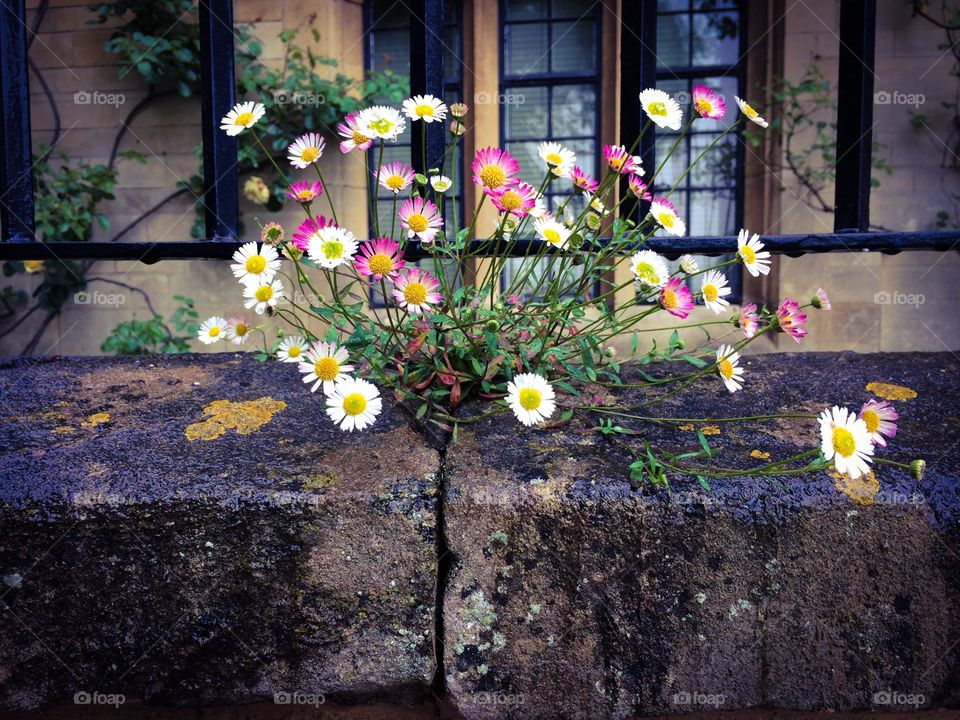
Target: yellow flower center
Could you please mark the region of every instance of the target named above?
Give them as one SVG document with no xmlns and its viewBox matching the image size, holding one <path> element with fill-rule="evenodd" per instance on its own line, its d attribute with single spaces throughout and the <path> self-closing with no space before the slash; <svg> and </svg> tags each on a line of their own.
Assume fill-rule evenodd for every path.
<svg viewBox="0 0 960 720">
<path fill-rule="evenodd" d="M 221 331 L 219 327 L 215 326 L 209 329 L 209 336 L 212 337 L 217 337 L 219 336 Z"/>
<path fill-rule="evenodd" d="M 333 259 L 340 258 L 343 253 L 343 244 L 335 240 L 331 240 L 324 243 L 322 247 L 322 252 L 327 259 Z"/>
<path fill-rule="evenodd" d="M 650 103 L 648 113 L 652 115 L 663 116 L 667 116 L 667 107 L 665 103 L 661 101 L 657 101 Z"/>
<path fill-rule="evenodd" d="M 756 259 L 756 255 L 753 249 L 745 245 L 739 249 L 740 254 L 745 263 L 749 265 L 755 263 Z"/>
<path fill-rule="evenodd" d="M 880 423 L 880 418 L 877 412 L 873 410 L 866 410 L 862 412 L 861 417 L 864 421 L 870 433 L 875 433 L 878 431 Z"/>
<path fill-rule="evenodd" d="M 422 283 L 416 282 L 412 282 L 405 286 L 403 293 L 406 302 L 411 305 L 420 305 L 426 302 L 427 296 L 427 289 Z"/>
<path fill-rule="evenodd" d="M 844 457 L 850 457 L 855 453 L 856 447 L 856 443 L 853 434 L 848 430 L 844 428 L 834 428 L 833 435 L 833 447 L 836 453 Z"/>
<path fill-rule="evenodd" d="M 556 229 L 549 228 L 543 231 L 544 238 L 550 243 L 553 244 L 557 244 L 561 241 L 560 234 Z"/>
<path fill-rule="evenodd" d="M 273 296 L 273 288 L 269 285 L 265 285 L 260 287 L 256 291 L 255 296 L 258 301 L 263 302 L 269 301 Z"/>
<path fill-rule="evenodd" d="M 635 268 L 635 273 L 639 279 L 652 285 L 656 285 L 659 284 L 660 279 L 658 274 L 650 263 L 643 262 L 638 262 Z"/>
<path fill-rule="evenodd" d="M 728 379 L 732 379 L 734 372 L 734 368 L 731 362 L 727 359 L 724 359 L 719 362 L 718 367 L 719 371 L 723 378 Z"/>
<path fill-rule="evenodd" d="M 500 188 L 506 181 L 506 173 L 499 165 L 493 164 L 489 164 L 482 167 L 479 174 L 481 181 L 485 187 L 492 189 Z"/>
<path fill-rule="evenodd" d="M 304 149 L 301 153 L 301 159 L 303 162 L 310 163 L 314 162 L 320 155 L 320 151 L 317 147 L 311 146 Z"/>
<path fill-rule="evenodd" d="M 609 159 L 609 164 L 612 169 L 619 170 L 622 166 L 626 158 L 619 156 L 614 156 Z"/>
<path fill-rule="evenodd" d="M 742 108 L 744 113 L 747 117 L 752 119 L 758 117 L 758 112 L 754 109 L 747 103 L 743 103 L 743 107 Z"/>
<path fill-rule="evenodd" d="M 552 152 L 547 154 L 545 158 L 546 162 L 552 165 L 561 165 L 563 162 L 563 160 L 559 153 Z"/>
<path fill-rule="evenodd" d="M 370 141 L 371 139 L 354 130 L 352 139 L 355 145 L 362 145 Z"/>
<path fill-rule="evenodd" d="M 675 218 L 672 213 L 666 212 L 661 212 L 657 218 L 661 225 L 666 228 L 672 228 L 675 222 Z"/>
<path fill-rule="evenodd" d="M 501 196 L 500 201 L 506 211 L 513 211 L 519 209 L 523 203 L 522 197 L 517 192 L 511 191 L 507 191 Z"/>
<path fill-rule="evenodd" d="M 386 134 L 394 127 L 395 123 L 386 118 L 378 118 L 370 123 L 370 128 L 380 134 Z"/>
<path fill-rule="evenodd" d="M 432 105 L 426 104 L 421 104 L 416 106 L 415 110 L 415 114 L 419 117 L 434 117 L 434 109 Z"/>
<path fill-rule="evenodd" d="M 297 195 L 297 197 L 300 202 L 308 202 L 313 200 L 315 196 L 312 190 L 307 189 L 300 191 Z"/>
<path fill-rule="evenodd" d="M 300 356 L 301 350 L 300 346 L 296 345 L 292 345 L 287 351 L 288 357 L 295 358 Z"/>
<path fill-rule="evenodd" d="M 521 406 L 526 410 L 536 410 L 541 405 L 542 399 L 540 391 L 532 388 L 525 388 L 520 390 L 518 399 Z"/>
<path fill-rule="evenodd" d="M 713 302 L 717 300 L 719 294 L 718 290 L 716 286 L 711 284 L 703 286 L 703 295 L 705 300 L 709 302 Z"/>
<path fill-rule="evenodd" d="M 422 232 L 428 229 L 428 222 L 426 217 L 421 213 L 413 213 L 407 218 L 407 222 L 409 229 L 416 233 Z"/>
<path fill-rule="evenodd" d="M 712 114 L 714 110 L 713 105 L 707 98 L 698 98 L 695 103 L 695 110 L 701 115 L 708 115 Z"/>
<path fill-rule="evenodd" d="M 379 275 L 383 276 L 388 275 L 394 270 L 394 264 L 392 258 L 384 253 L 378 253 L 373 255 L 369 258 L 368 265 L 370 272 L 375 275 Z"/>
<path fill-rule="evenodd" d="M 366 409 L 367 401 L 365 397 L 360 393 L 353 393 L 344 397 L 343 408 L 348 415 L 355 416 L 361 414 Z"/>
<path fill-rule="evenodd" d="M 267 260 L 263 256 L 258 254 L 259 255 L 254 255 L 248 258 L 245 263 L 245 267 L 246 271 L 252 274 L 260 274 L 267 268 Z"/>
<path fill-rule="evenodd" d="M 398 191 L 402 189 L 405 183 L 404 178 L 398 175 L 392 175 L 386 179 L 385 183 L 391 190 Z"/>
<path fill-rule="evenodd" d="M 254 114 L 250 112 L 239 113 L 233 123 L 238 126 L 248 127 L 254 120 Z"/>
<path fill-rule="evenodd" d="M 235 325 L 234 330 L 234 334 L 239 337 L 246 335 L 248 331 L 248 328 L 245 323 L 240 322 Z"/>
<path fill-rule="evenodd" d="M 330 382 L 334 381 L 339 374 L 339 363 L 334 357 L 324 357 L 315 361 L 314 366 L 314 372 L 319 379 Z"/>
<path fill-rule="evenodd" d="M 665 289 L 662 296 L 662 303 L 665 309 L 676 309 L 679 305 L 679 300 L 677 295 L 673 290 Z"/>
</svg>

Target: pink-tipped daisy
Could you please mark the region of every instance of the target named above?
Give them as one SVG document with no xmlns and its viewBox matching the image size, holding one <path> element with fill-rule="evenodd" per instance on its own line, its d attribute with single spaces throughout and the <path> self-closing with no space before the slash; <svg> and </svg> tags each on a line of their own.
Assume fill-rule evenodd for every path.
<svg viewBox="0 0 960 720">
<path fill-rule="evenodd" d="M 814 297 L 811 302 L 815 308 L 819 309 L 830 310 L 832 306 L 828 296 L 825 290 L 820 287 L 816 292 Z"/>
<path fill-rule="evenodd" d="M 776 313 L 781 330 L 793 337 L 796 342 L 800 343 L 802 338 L 809 332 L 805 326 L 807 319 L 807 315 L 802 312 L 797 301 L 787 298 L 781 302 Z"/>
<path fill-rule="evenodd" d="M 605 145 L 602 152 L 604 160 L 611 169 L 621 174 L 627 174 L 644 175 L 639 156 L 630 156 L 623 145 Z"/>
<path fill-rule="evenodd" d="M 631 174 L 628 181 L 629 189 L 633 195 L 642 200 L 650 201 L 653 199 L 653 195 L 649 191 L 647 184 L 642 181 L 639 175 Z"/>
<path fill-rule="evenodd" d="M 354 366 L 347 364 L 349 357 L 347 349 L 334 344 L 321 341 L 316 343 L 304 355 L 299 367 L 300 372 L 304 374 L 303 383 L 312 383 L 311 392 L 315 392 L 322 386 L 324 392 L 329 394 L 334 388 L 335 383 L 348 378 L 350 373 L 354 371 Z"/>
<path fill-rule="evenodd" d="M 747 270 L 753 277 L 757 277 L 761 274 L 766 275 L 770 270 L 770 252 L 763 250 L 764 245 L 760 240 L 758 234 L 754 233 L 751 238 L 749 231 L 743 227 L 738 233 L 738 254 Z"/>
<path fill-rule="evenodd" d="M 576 187 L 581 190 L 592 194 L 597 191 L 599 183 L 589 175 L 584 172 L 579 166 L 575 166 L 572 171 L 571 175 L 571 179 Z"/>
<path fill-rule="evenodd" d="M 486 147 L 477 151 L 471 167 L 473 182 L 478 185 L 483 187 L 485 193 L 489 194 L 504 187 L 518 182 L 514 176 L 519 172 L 519 163 L 509 152 L 495 147 Z"/>
<path fill-rule="evenodd" d="M 321 157 L 325 147 L 325 141 L 322 136 L 316 133 L 306 133 L 298 138 L 288 146 L 288 160 L 295 167 L 299 169 L 304 169 L 317 162 Z"/>
<path fill-rule="evenodd" d="M 403 202 L 397 212 L 402 227 L 407 230 L 409 239 L 416 237 L 425 243 L 432 243 L 443 224 L 443 220 L 436 206 L 432 201 L 417 197 L 407 199 Z"/>
<path fill-rule="evenodd" d="M 740 355 L 729 345 L 721 345 L 716 352 L 717 371 L 729 392 L 735 392 L 743 387 L 743 379 L 744 371 L 739 365 Z"/>
<path fill-rule="evenodd" d="M 323 185 L 318 181 L 304 181 L 290 184 L 287 194 L 287 198 L 304 205 L 308 205 L 323 193 Z"/>
<path fill-rule="evenodd" d="M 827 461 L 833 460 L 836 470 L 855 480 L 869 471 L 874 449 L 866 423 L 846 408 L 835 406 L 831 409 L 825 409 L 819 417 L 821 433 L 821 451 Z"/>
<path fill-rule="evenodd" d="M 519 182 L 512 186 L 505 186 L 490 194 L 492 203 L 502 212 L 506 212 L 518 217 L 525 216 L 536 207 L 537 195 L 536 188 L 530 184 L 523 182 Z"/>
<path fill-rule="evenodd" d="M 723 118 L 726 112 L 726 102 L 722 95 L 718 92 L 704 85 L 698 83 L 693 86 L 692 92 L 693 104 L 694 109 L 701 118 L 715 120 L 719 120 Z"/>
<path fill-rule="evenodd" d="M 371 147 L 373 139 L 362 134 L 359 129 L 359 113 L 351 113 L 344 117 L 344 122 L 339 124 L 337 128 L 339 134 L 343 139 L 339 145 L 340 151 L 345 154 L 355 150 L 365 151 Z"/>
<path fill-rule="evenodd" d="M 242 316 L 234 316 L 228 320 L 226 338 L 236 345 L 241 345 L 248 341 L 251 336 L 252 327 Z"/>
<path fill-rule="evenodd" d="M 317 237 L 320 230 L 327 227 L 336 225 L 333 221 L 321 215 L 316 218 L 308 218 L 301 223 L 293 234 L 291 240 L 294 246 L 302 252 L 307 252 L 311 240 Z"/>
<path fill-rule="evenodd" d="M 653 197 L 649 213 L 659 225 L 669 234 L 676 236 L 683 236 L 686 232 L 686 227 L 684 222 L 679 216 L 677 209 L 672 202 L 663 197 Z"/>
<path fill-rule="evenodd" d="M 392 292 L 400 307 L 414 314 L 421 314 L 442 301 L 442 295 L 439 291 L 440 285 L 438 281 L 427 272 L 415 267 L 410 267 L 397 277 Z"/>
<path fill-rule="evenodd" d="M 355 267 L 360 274 L 366 277 L 372 277 L 378 281 L 384 278 L 392 278 L 405 267 L 405 262 L 402 258 L 399 244 L 389 237 L 381 237 L 368 242 L 362 243 L 358 254 L 354 261 Z"/>
<path fill-rule="evenodd" d="M 752 302 L 741 307 L 738 320 L 738 325 L 747 339 L 754 337 L 759 328 L 759 321 L 760 317 L 757 311 L 757 305 Z"/>
<path fill-rule="evenodd" d="M 894 407 L 887 401 L 878 401 L 870 399 L 862 406 L 859 415 L 866 425 L 873 443 L 883 446 L 887 445 L 886 438 L 894 438 L 897 433 L 897 426 L 898 414 Z"/>
<path fill-rule="evenodd" d="M 682 279 L 674 277 L 670 279 L 660 291 L 660 304 L 668 313 L 681 319 L 686 319 L 695 306 L 693 295 Z"/>
<path fill-rule="evenodd" d="M 379 168 L 379 172 L 375 170 L 374 175 L 379 185 L 387 190 L 397 194 L 406 189 L 413 182 L 415 174 L 414 169 L 409 165 L 402 162 L 394 162 L 383 165 Z"/>
</svg>

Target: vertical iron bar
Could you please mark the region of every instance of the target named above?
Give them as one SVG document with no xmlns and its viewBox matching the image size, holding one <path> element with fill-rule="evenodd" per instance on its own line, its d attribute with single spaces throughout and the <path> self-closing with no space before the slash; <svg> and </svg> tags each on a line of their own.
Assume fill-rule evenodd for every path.
<svg viewBox="0 0 960 720">
<path fill-rule="evenodd" d="M 0 11 L 0 221 L 4 242 L 31 242 L 35 241 L 34 200 L 32 180 L 32 159 L 26 35 L 25 0 L 5 0 Z"/>
<path fill-rule="evenodd" d="M 857 230 L 864 231 L 869 230 L 869 200 L 871 176 L 873 111 L 875 30 L 876 10 L 875 0 L 845 0 L 841 5 L 838 92 L 835 205 L 834 232 Z"/>
<path fill-rule="evenodd" d="M 656 87 L 657 0 L 625 0 L 621 5 L 621 52 L 620 57 L 621 87 L 620 140 L 628 149 L 640 133 L 643 124 L 639 95 L 642 89 Z M 655 169 L 655 137 L 652 127 L 641 140 L 636 152 L 642 160 L 648 179 Z M 627 198 L 622 207 L 623 216 L 636 220 L 643 215 L 636 214 L 638 203 L 630 196 L 626 179 L 621 182 L 621 196 Z M 646 214 L 648 203 L 639 203 L 641 213 Z"/>
<path fill-rule="evenodd" d="M 411 95 L 429 94 L 442 99 L 444 95 L 444 45 L 445 41 L 444 0 L 413 0 L 410 4 L 411 19 L 410 36 L 410 73 Z M 416 171 L 425 175 L 429 168 L 439 168 L 443 158 L 446 122 L 412 122 L 412 137 L 411 154 L 412 164 Z M 425 135 L 426 146 L 426 167 L 423 167 L 422 150 Z"/>
<path fill-rule="evenodd" d="M 201 75 L 204 202 L 207 240 L 237 239 L 238 235 L 238 219 L 239 211 L 237 157 L 237 138 L 229 136 L 219 129 L 220 122 L 233 106 L 235 100 L 233 5 L 232 0 L 201 0 L 199 10 L 201 41 Z"/>
</svg>

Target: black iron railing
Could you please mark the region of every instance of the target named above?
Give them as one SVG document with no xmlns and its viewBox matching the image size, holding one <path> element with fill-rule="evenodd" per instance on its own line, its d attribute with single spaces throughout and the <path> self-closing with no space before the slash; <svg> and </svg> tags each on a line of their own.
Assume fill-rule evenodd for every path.
<svg viewBox="0 0 960 720">
<path fill-rule="evenodd" d="M 238 246 L 238 188 L 235 140 L 219 130 L 220 120 L 235 103 L 233 24 L 232 0 L 201 0 L 199 14 L 202 52 L 203 149 L 206 240 L 173 242 L 37 242 L 35 237 L 26 32 L 24 0 L 3 0 L 0 28 L 0 259 L 102 259 L 135 260 L 150 263 L 168 259 L 229 258 Z M 841 5 L 834 232 L 824 234 L 763 236 L 771 251 L 795 256 L 808 252 L 873 250 L 893 253 L 905 250 L 950 250 L 960 241 L 960 232 L 868 232 L 873 112 L 875 0 L 845 0 Z M 621 138 L 637 137 L 641 126 L 639 91 L 656 84 L 656 0 L 622 2 L 621 65 Z M 411 91 L 442 96 L 444 84 L 442 34 L 429 29 L 443 27 L 444 0 L 407 0 L 415 19 L 411 24 Z M 715 255 L 736 252 L 736 237 L 652 238 L 646 246 L 674 257 L 682 253 Z M 428 167 L 442 158 L 445 127 L 440 123 L 418 123 L 416 130 L 427 133 Z M 647 167 L 654 166 L 654 137 L 647 132 L 638 149 Z M 412 152 L 412 165 L 422 171 L 419 152 Z M 414 259 L 424 255 L 416 245 L 406 254 Z M 526 247 L 518 242 L 512 252 L 523 255 Z M 419 136 L 411 147 L 420 148 Z"/>
</svg>

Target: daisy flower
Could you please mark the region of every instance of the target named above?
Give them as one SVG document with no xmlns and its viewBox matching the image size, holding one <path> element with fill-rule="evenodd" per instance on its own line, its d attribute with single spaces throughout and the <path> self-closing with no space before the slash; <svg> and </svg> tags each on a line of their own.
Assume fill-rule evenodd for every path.
<svg viewBox="0 0 960 720">
<path fill-rule="evenodd" d="M 748 271 L 753 277 L 757 277 L 761 274 L 766 275 L 770 270 L 770 251 L 763 251 L 764 245 L 759 239 L 758 234 L 754 233 L 751 238 L 748 230 L 744 228 L 739 231 L 737 240 L 738 246 L 738 254 Z"/>
<path fill-rule="evenodd" d="M 214 316 L 209 318 L 201 324 L 198 333 L 198 339 L 205 344 L 209 345 L 226 338 L 227 330 L 227 321 L 223 318 L 218 316 Z"/>
<path fill-rule="evenodd" d="M 738 320 L 738 325 L 747 339 L 754 337 L 759 327 L 759 315 L 757 312 L 757 304 L 750 303 L 742 306 L 740 312 Z"/>
<path fill-rule="evenodd" d="M 686 227 L 684 221 L 679 217 L 677 209 L 670 201 L 662 197 L 653 197 L 649 213 L 654 219 L 667 233 L 678 237 L 686 234 Z"/>
<path fill-rule="evenodd" d="M 873 443 L 883 446 L 887 445 L 886 438 L 894 438 L 897 433 L 897 424 L 898 414 L 894 407 L 887 401 L 877 401 L 872 399 L 863 404 L 858 417 L 864 421 Z"/>
<path fill-rule="evenodd" d="M 336 344 L 321 341 L 316 343 L 304 353 L 299 366 L 299 371 L 304 374 L 303 383 L 312 383 L 311 392 L 316 392 L 319 387 L 323 386 L 323 391 L 327 394 L 333 391 L 335 383 L 339 381 L 349 379 L 348 373 L 352 373 L 355 367 L 347 363 L 349 356 L 348 351 L 343 347 Z"/>
<path fill-rule="evenodd" d="M 777 316 L 781 330 L 793 337 L 796 342 L 800 343 L 802 338 L 809 332 L 804 326 L 807 321 L 807 315 L 802 312 L 797 302 L 794 300 L 787 298 L 782 301 L 777 310 Z"/>
<path fill-rule="evenodd" d="M 683 112 L 675 100 L 667 92 L 656 89 L 646 89 L 640 93 L 639 97 L 642 108 L 653 123 L 662 128 L 666 127 L 675 130 L 680 130 Z"/>
<path fill-rule="evenodd" d="M 598 197 L 594 197 L 589 193 L 585 192 L 581 194 L 586 203 L 592 210 L 600 215 L 605 215 L 609 212 L 602 201 Z"/>
<path fill-rule="evenodd" d="M 565 248 L 572 233 L 572 231 L 563 224 L 559 222 L 551 216 L 546 216 L 534 221 L 534 229 L 538 237 L 552 246 L 559 249 Z"/>
<path fill-rule="evenodd" d="M 639 175 L 631 174 L 628 183 L 629 189 L 633 195 L 639 199 L 649 201 L 653 199 L 653 195 L 649 192 L 647 184 L 642 181 Z"/>
<path fill-rule="evenodd" d="M 547 165 L 553 174 L 558 177 L 569 177 L 573 170 L 576 157 L 574 152 L 558 143 L 547 141 L 539 144 L 537 150 L 540 157 Z"/>
<path fill-rule="evenodd" d="M 407 229 L 409 238 L 418 238 L 425 243 L 432 243 L 443 224 L 443 220 L 436 205 L 432 201 L 418 197 L 406 199 L 401 205 L 397 212 L 402 227 Z"/>
<path fill-rule="evenodd" d="M 832 306 L 826 292 L 820 287 L 816 292 L 814 297 L 811 301 L 811 304 L 818 309 L 830 310 Z"/>
<path fill-rule="evenodd" d="M 361 133 L 358 125 L 359 117 L 359 113 L 351 113 L 344 117 L 344 122 L 339 124 L 337 128 L 339 135 L 345 139 L 340 142 L 339 146 L 341 153 L 346 154 L 356 149 L 362 151 L 369 149 L 373 142 L 372 138 Z"/>
<path fill-rule="evenodd" d="M 288 146 L 288 160 L 295 167 L 299 169 L 304 169 L 317 162 L 320 158 L 325 148 L 325 142 L 322 136 L 316 133 L 306 133 L 298 138 Z"/>
<path fill-rule="evenodd" d="M 394 281 L 395 285 L 392 291 L 393 296 L 401 307 L 414 314 L 420 314 L 430 309 L 430 306 L 439 304 L 442 300 L 442 295 L 438 291 L 440 286 L 438 281 L 427 272 L 415 267 L 410 267 Z"/>
<path fill-rule="evenodd" d="M 396 140 L 398 136 L 405 131 L 405 121 L 399 111 L 391 107 L 377 105 L 360 111 L 357 118 L 357 128 L 362 135 L 368 138 L 388 140 Z"/>
<path fill-rule="evenodd" d="M 304 355 L 310 347 L 307 342 L 302 336 L 287 336 L 281 341 L 277 350 L 277 357 L 279 361 L 288 363 L 301 362 Z"/>
<path fill-rule="evenodd" d="M 599 183 L 583 171 L 579 166 L 575 166 L 572 171 L 570 177 L 573 182 L 574 186 L 583 191 L 592 194 L 597 191 Z"/>
<path fill-rule="evenodd" d="M 233 255 L 234 264 L 230 266 L 235 277 L 242 282 L 269 282 L 280 268 L 281 261 L 275 248 L 268 244 L 261 244 L 258 249 L 257 243 L 252 241 L 241 246 Z"/>
<path fill-rule="evenodd" d="M 514 185 L 501 187 L 498 191 L 490 193 L 491 200 L 495 207 L 502 212 L 510 213 L 518 217 L 524 217 L 536 206 L 537 192 L 533 186 L 524 182 L 519 182 Z"/>
<path fill-rule="evenodd" d="M 354 262 L 355 267 L 360 274 L 366 277 L 372 277 L 378 281 L 384 278 L 393 278 L 405 265 L 399 244 L 389 237 L 381 237 L 372 241 L 363 243 Z"/>
<path fill-rule="evenodd" d="M 269 281 L 255 282 L 250 282 L 245 286 L 242 297 L 246 298 L 245 307 L 248 309 L 254 309 L 257 314 L 263 314 L 269 306 L 271 308 L 276 306 L 278 301 L 283 295 L 283 285 L 279 279 L 274 279 Z"/>
<path fill-rule="evenodd" d="M 669 278 L 669 270 L 665 259 L 652 250 L 642 250 L 631 256 L 631 268 L 637 281 L 643 286 L 650 288 L 659 288 L 664 286 Z"/>
<path fill-rule="evenodd" d="M 230 136 L 234 136 L 238 135 L 245 129 L 253 127 L 256 123 L 265 113 L 265 109 L 263 104 L 250 101 L 238 103 L 232 108 L 222 120 L 220 129 L 225 131 Z"/>
<path fill-rule="evenodd" d="M 323 193 L 323 185 L 318 181 L 304 181 L 291 184 L 286 195 L 290 199 L 301 204 L 308 205 Z"/>
<path fill-rule="evenodd" d="M 722 119 L 725 115 L 726 111 L 726 102 L 722 95 L 716 91 L 704 85 L 698 83 L 693 86 L 692 92 L 693 104 L 694 109 L 701 118 L 716 120 Z"/>
<path fill-rule="evenodd" d="M 835 406 L 831 409 L 824 409 L 819 418 L 821 433 L 821 451 L 827 460 L 833 460 L 836 470 L 852 479 L 856 479 L 868 472 L 874 449 L 866 423 L 847 409 Z"/>
<path fill-rule="evenodd" d="M 382 401 L 378 390 L 374 384 L 362 379 L 348 378 L 336 383 L 332 392 L 328 393 L 326 401 L 326 412 L 331 419 L 340 429 L 345 431 L 362 430 L 372 425 L 382 410 Z"/>
<path fill-rule="evenodd" d="M 691 275 L 699 272 L 699 265 L 695 258 L 691 255 L 685 254 L 678 261 L 680 269 L 686 274 Z"/>
<path fill-rule="evenodd" d="M 710 270 L 704 276 L 701 285 L 701 295 L 706 306 L 708 308 L 716 314 L 721 314 L 730 303 L 725 298 L 732 292 L 732 288 L 728 284 L 726 277 L 721 273 L 715 270 Z"/>
<path fill-rule="evenodd" d="M 681 319 L 685 319 L 693 309 L 695 305 L 693 295 L 682 279 L 678 278 L 671 278 L 661 290 L 660 295 L 660 305 L 670 314 Z"/>
<path fill-rule="evenodd" d="M 494 147 L 487 147 L 477 151 L 471 166 L 473 183 L 483 187 L 486 194 L 495 191 L 507 185 L 512 185 L 518 181 L 513 177 L 519 172 L 519 163 L 511 154 L 504 150 Z"/>
<path fill-rule="evenodd" d="M 532 426 L 543 422 L 552 416 L 556 408 L 554 389 L 542 375 L 531 373 L 525 373 L 517 376 L 507 384 L 507 403 L 521 423 L 526 426 Z"/>
<path fill-rule="evenodd" d="M 279 223 L 271 221 L 267 223 L 262 227 L 260 235 L 261 242 L 268 243 L 272 245 L 277 245 L 284 239 L 284 228 Z"/>
<path fill-rule="evenodd" d="M 739 365 L 740 355 L 734 351 L 732 346 L 728 345 L 721 345 L 716 352 L 717 370 L 719 375 L 729 392 L 735 392 L 743 387 L 743 377 L 744 371 Z"/>
<path fill-rule="evenodd" d="M 251 327 L 243 317 L 236 316 L 229 319 L 227 323 L 226 336 L 234 345 L 243 345 L 250 337 Z"/>
<path fill-rule="evenodd" d="M 623 145 L 605 145 L 603 148 L 603 156 L 604 160 L 611 169 L 621 174 L 629 174 L 642 175 L 644 172 L 641 166 L 639 156 L 629 156 L 626 149 Z"/>
<path fill-rule="evenodd" d="M 756 124 L 764 128 L 767 128 L 769 124 L 764 118 L 760 116 L 758 112 L 745 101 L 738 97 L 734 96 L 736 102 L 740 110 L 747 118 Z"/>
<path fill-rule="evenodd" d="M 426 123 L 445 120 L 447 113 L 447 106 L 439 99 L 430 94 L 426 95 L 418 95 L 403 101 L 402 106 L 405 115 L 413 121 L 422 120 Z"/>
<path fill-rule="evenodd" d="M 451 189 L 452 185 L 452 181 L 449 177 L 442 175 L 437 176 L 432 176 L 430 179 L 430 183 L 434 191 L 438 193 L 443 193 Z"/>
<path fill-rule="evenodd" d="M 412 167 L 402 162 L 393 162 L 380 167 L 378 171 L 373 171 L 379 185 L 387 190 L 397 194 L 406 189 L 413 182 L 415 173 Z"/>
<path fill-rule="evenodd" d="M 310 239 L 307 249 L 308 256 L 321 267 L 332 269 L 351 261 L 358 248 L 356 237 L 349 231 L 336 225 L 329 225 L 321 229 Z"/>
<path fill-rule="evenodd" d="M 310 241 L 317 238 L 320 230 L 327 227 L 337 227 L 332 221 L 321 215 L 315 218 L 307 218 L 301 223 L 293 234 L 291 240 L 294 246 L 302 252 L 306 252 L 309 246 Z"/>
</svg>

